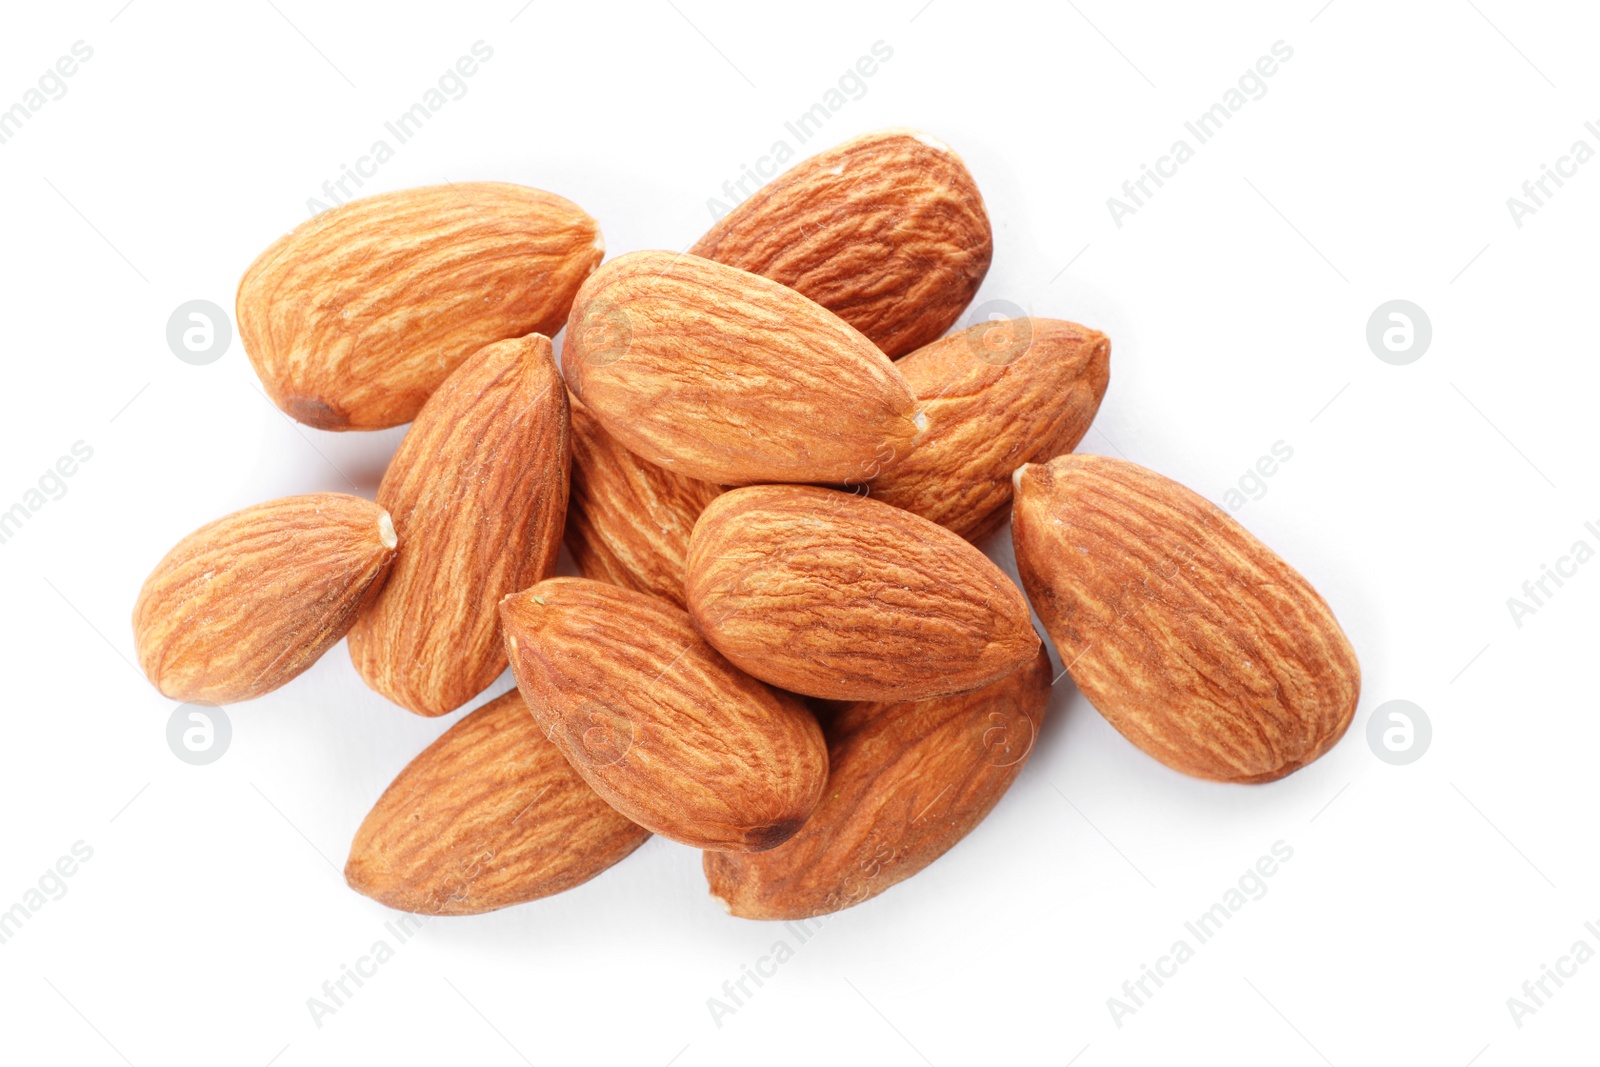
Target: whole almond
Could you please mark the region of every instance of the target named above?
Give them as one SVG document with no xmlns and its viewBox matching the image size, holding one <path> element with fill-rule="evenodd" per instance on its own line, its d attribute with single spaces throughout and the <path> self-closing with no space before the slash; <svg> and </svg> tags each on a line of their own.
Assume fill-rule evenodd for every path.
<svg viewBox="0 0 1600 1067">
<path fill-rule="evenodd" d="M 1015 779 L 1031 751 L 1049 699 L 1052 671 L 1042 647 L 1029 664 L 973 692 L 916 702 L 847 704 L 828 721 L 829 777 L 823 801 L 801 830 L 779 847 L 759 854 L 705 853 L 703 863 L 711 893 L 732 915 L 754 919 L 801 919 L 836 911 L 872 898 L 929 866 L 983 821 Z"/>
<path fill-rule="evenodd" d="M 396 554 L 396 532 L 386 511 L 372 502 L 344 494 L 320 493 L 279 499 L 244 509 L 193 531 L 168 552 L 143 584 L 132 615 L 138 662 L 157 690 L 176 700 L 224 704 L 252 699 L 276 689 L 306 670 L 350 628 L 363 604 L 380 588 Z"/>
<path fill-rule="evenodd" d="M 573 459 L 565 541 L 582 576 L 658 596 L 684 607 L 684 566 L 689 538 L 698 515 L 722 490 L 716 485 L 687 478 L 640 459 L 617 442 L 576 398 L 569 397 L 572 423 Z"/>
<path fill-rule="evenodd" d="M 1012 532 L 1019 571 L 1028 595 L 1079 688 L 1106 719 L 1134 744 L 1174 769 L 1200 778 L 1260 783 L 1282 777 L 1318 758 L 1345 733 L 1357 704 L 1361 679 L 1355 654 L 1326 603 L 1303 577 L 1216 506 L 1172 480 L 1128 462 L 1096 456 L 1069 455 L 1018 470 Z"/>
<path fill-rule="evenodd" d="M 697 257 L 663 252 L 634 252 L 608 262 L 583 285 L 571 310 L 562 362 L 567 384 L 613 437 L 639 456 L 683 476 L 728 486 L 766 481 L 860 482 L 876 473 L 883 456 L 905 449 L 917 431 L 912 393 L 892 363 L 865 337 L 827 310 L 779 283 Z"/>
<path fill-rule="evenodd" d="M 556 567 L 566 509 L 570 442 L 566 393 L 547 337 L 535 335 L 488 345 L 461 365 L 425 404 L 392 459 L 378 491 L 378 500 L 391 514 L 403 544 L 388 583 L 349 633 L 350 658 L 370 687 L 415 713 L 432 716 L 452 712 L 491 685 L 507 666 L 497 609 L 500 598 L 550 576 Z"/>
<path fill-rule="evenodd" d="M 315 216 L 272 244 L 246 271 L 238 288 L 236 312 L 240 336 L 270 399 L 296 420 L 326 430 L 378 429 L 409 422 L 448 374 L 483 345 L 532 333 L 552 335 L 561 328 L 576 291 L 604 256 L 597 223 L 574 204 L 548 192 L 504 183 L 472 182 L 397 191 L 353 201 Z"/>
<path fill-rule="evenodd" d="M 344 876 L 353 889 L 391 908 L 428 915 L 477 914 L 545 897 L 580 885 L 622 860 L 651 835 L 612 809 L 581 779 L 539 727 L 515 689 L 464 717 L 421 753 L 397 776 L 362 822 L 352 845 Z"/>
<path fill-rule="evenodd" d="M 906 454 L 889 463 L 869 487 L 875 499 L 912 511 L 977 543 L 995 532 L 1006 521 L 1013 491 L 1012 474 L 1018 466 L 1073 450 L 1091 425 L 1108 385 L 1110 342 L 1102 333 L 1060 319 L 1020 318 L 979 324 L 920 348 L 896 363 L 917 396 L 927 426 Z"/>
<path fill-rule="evenodd" d="M 706 639 L 739 668 L 775 686 L 814 697 L 849 700 L 915 700 L 978 688 L 1027 663 L 1041 647 L 1022 593 L 988 558 L 959 536 L 912 513 L 853 494 L 814 487 L 774 485 L 738 489 L 723 494 L 704 510 L 691 537 L 686 584 L 690 614 Z"/>
<path fill-rule="evenodd" d="M 636 823 L 673 840 L 708 850 L 753 851 L 773 847 L 792 835 L 816 806 L 826 778 L 826 746 L 815 718 L 796 698 L 773 690 L 736 670 L 696 633 L 686 614 L 665 600 L 584 579 L 556 577 L 502 601 L 507 646 L 518 685 L 538 721 L 581 776 L 612 806 Z"/>
<path fill-rule="evenodd" d="M 955 323 L 983 281 L 992 257 L 992 232 L 979 190 L 961 159 L 945 143 L 913 130 L 884 130 L 861 136 L 795 165 L 734 208 L 690 249 L 690 253 L 756 273 L 793 288 L 840 316 L 894 358 L 936 339 Z"/>
</svg>

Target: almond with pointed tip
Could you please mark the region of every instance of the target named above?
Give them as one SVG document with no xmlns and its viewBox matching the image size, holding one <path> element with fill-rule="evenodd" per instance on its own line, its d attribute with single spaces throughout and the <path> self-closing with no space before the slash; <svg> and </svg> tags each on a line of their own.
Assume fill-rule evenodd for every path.
<svg viewBox="0 0 1600 1067">
<path fill-rule="evenodd" d="M 176 700 L 226 704 L 252 699 L 278 688 L 307 669 L 348 631 L 364 603 L 380 589 L 396 554 L 396 532 L 388 512 L 372 502 L 344 494 L 318 493 L 278 499 L 239 511 L 200 528 L 181 540 L 157 565 L 142 587 L 132 615 L 136 652 L 143 671 L 160 692 Z"/>
<path fill-rule="evenodd" d="M 1013 486 L 1012 475 L 1018 466 L 1071 451 L 1088 431 L 1108 385 L 1110 342 L 1104 334 L 1066 321 L 1038 318 L 1017 318 L 979 324 L 920 348 L 896 363 L 917 396 L 927 426 L 910 449 L 870 483 L 870 494 L 877 500 L 910 510 L 977 543 L 994 533 L 1008 518 Z"/>
<path fill-rule="evenodd" d="M 613 437 L 636 455 L 683 476 L 726 486 L 772 481 L 862 482 L 875 473 L 884 456 L 905 450 L 917 432 L 913 395 L 895 366 L 865 337 L 827 310 L 779 283 L 694 256 L 649 251 L 626 254 L 605 264 L 580 289 L 568 325 L 562 363 L 568 387 Z"/>
<path fill-rule="evenodd" d="M 854 326 L 892 358 L 935 340 L 957 321 L 983 281 L 992 258 L 992 232 L 980 192 L 962 160 L 943 142 L 915 130 L 891 129 L 866 134 L 794 165 L 726 214 L 690 249 L 691 253 L 761 275 L 797 290 Z"/>
<path fill-rule="evenodd" d="M 797 698 L 771 689 L 734 668 L 695 631 L 684 611 L 659 598 L 585 579 L 556 577 L 504 600 L 501 605 L 510 660 L 520 688 L 536 719 L 586 782 L 624 816 L 664 837 L 707 850 L 752 851 L 773 847 L 792 835 L 816 807 L 826 778 L 826 745 L 814 716 Z"/>
<path fill-rule="evenodd" d="M 1327 603 L 1299 573 L 1217 507 L 1178 483 L 1127 461 L 1097 456 L 1069 455 L 1018 469 L 1013 514 L 1014 549 L 1024 587 L 1078 687 L 1107 720 L 1138 747 L 1183 774 L 1222 781 L 1263 782 L 1281 778 L 1320 757 L 1345 733 L 1356 708 L 1361 680 L 1356 656 Z"/>
<path fill-rule="evenodd" d="M 270 399 L 296 420 L 326 430 L 378 429 L 410 422 L 428 397 L 461 362 L 487 344 L 533 333 L 552 335 L 562 326 L 577 289 L 603 259 L 603 246 L 596 221 L 566 199 L 537 189 L 497 182 L 466 182 L 385 193 L 352 201 L 316 215 L 273 243 L 246 271 L 237 290 L 236 313 L 240 337 Z"/>
<path fill-rule="evenodd" d="M 568 397 L 572 423 L 573 459 L 565 541 L 581 575 L 589 578 L 655 595 L 684 607 L 684 565 L 689 538 L 698 515 L 722 490 L 716 485 L 687 478 L 641 459 L 619 444 L 575 397 Z"/>
<path fill-rule="evenodd" d="M 774 485 L 738 489 L 723 494 L 702 513 L 691 539 L 686 582 L 690 614 L 706 639 L 739 668 L 773 685 L 808 696 L 849 700 L 916 700 L 979 688 L 1027 663 L 1041 647 L 1022 593 L 994 563 L 958 535 L 907 511 L 854 494 L 807 486 Z"/>
<path fill-rule="evenodd" d="M 353 889 L 393 909 L 428 915 L 477 914 L 549 896 L 584 883 L 628 856 L 651 835 L 605 803 L 580 777 L 535 722 L 520 694 L 514 689 L 462 718 L 412 761 L 387 788 L 356 832 L 344 874 Z"/>
<path fill-rule="evenodd" d="M 703 866 L 712 896 L 734 916 L 767 920 L 802 919 L 837 911 L 865 901 L 920 872 L 952 848 L 987 816 L 1020 772 L 1033 747 L 1050 696 L 1052 667 L 1042 647 L 1029 664 L 984 687 L 967 693 L 916 702 L 847 704 L 824 725 L 829 747 L 829 778 L 823 801 L 801 830 L 778 848 L 758 854 L 704 853 Z"/>
<path fill-rule="evenodd" d="M 548 337 L 534 335 L 487 345 L 458 368 L 423 407 L 392 459 L 378 491 L 378 501 L 391 512 L 403 545 L 388 583 L 349 633 L 349 653 L 356 668 L 371 687 L 412 712 L 433 717 L 455 710 L 490 686 L 507 667 L 497 608 L 501 598 L 551 575 L 557 563 L 567 502 L 570 439 L 567 400 Z"/>
</svg>

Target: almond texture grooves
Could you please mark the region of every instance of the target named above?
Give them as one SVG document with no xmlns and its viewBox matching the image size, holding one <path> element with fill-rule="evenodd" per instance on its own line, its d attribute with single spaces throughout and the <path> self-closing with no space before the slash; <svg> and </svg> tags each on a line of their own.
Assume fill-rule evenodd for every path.
<svg viewBox="0 0 1600 1067">
<path fill-rule="evenodd" d="M 1050 696 L 1052 667 L 1042 647 L 1031 662 L 996 682 L 972 692 L 917 702 L 850 704 L 838 709 L 825 728 L 829 746 L 829 778 L 823 801 L 797 835 L 771 851 L 756 854 L 706 853 L 702 862 L 711 893 L 733 915 L 754 919 L 801 919 L 840 910 L 868 899 L 921 871 L 955 845 L 984 819 L 1020 772 L 1033 747 Z"/>
<path fill-rule="evenodd" d="M 614 811 L 581 779 L 539 727 L 515 689 L 462 718 L 417 757 L 396 778 L 363 821 L 352 844 L 344 875 L 352 888 L 391 908 L 428 915 L 476 914 L 552 895 L 583 883 L 631 854 L 651 834 Z"/>
<path fill-rule="evenodd" d="M 386 193 L 354 201 L 319 214 L 275 242 L 250 265 L 240 283 L 235 307 L 240 337 L 269 397 L 298 421 L 327 430 L 377 429 L 409 422 L 445 377 L 470 355 L 488 343 L 535 333 L 553 335 L 562 325 L 577 289 L 603 258 L 597 223 L 571 202 L 547 192 L 506 183 L 467 182 Z"/>
<path fill-rule="evenodd" d="M 687 578 L 688 608 L 705 638 L 740 669 L 771 684 L 807 696 L 849 700 L 915 700 L 978 688 L 1028 662 L 1041 646 L 1021 591 L 982 553 L 955 534 L 909 512 L 854 494 L 806 486 L 760 486 L 727 491 L 704 510 L 691 539 Z"/>
<path fill-rule="evenodd" d="M 630 820 L 671 839 L 703 849 L 749 851 L 773 847 L 793 834 L 816 807 L 826 776 L 826 745 L 816 720 L 801 702 L 737 671 L 696 633 L 686 614 L 666 600 L 584 579 L 555 578 L 506 599 L 501 606 L 509 654 L 518 685 L 540 725 L 590 786 Z"/>
<path fill-rule="evenodd" d="M 663 252 L 634 252 L 606 263 L 580 290 L 569 321 L 562 363 L 569 388 L 613 437 L 636 455 L 684 476 L 727 486 L 769 481 L 860 482 L 872 477 L 883 457 L 906 449 L 917 432 L 912 392 L 892 363 L 858 331 L 802 295 L 767 279 L 697 257 Z"/>
<path fill-rule="evenodd" d="M 180 541 L 158 564 L 141 589 L 132 618 L 140 667 L 158 690 L 172 699 L 223 704 L 252 699 L 274 690 L 307 669 L 349 630 L 364 602 L 380 588 L 396 554 L 394 532 L 381 506 L 344 494 L 320 493 L 279 499 L 247 508 L 200 528 Z"/>
<path fill-rule="evenodd" d="M 1319 757 L 1344 734 L 1356 707 L 1361 679 L 1355 654 L 1326 603 L 1302 576 L 1217 507 L 1178 483 L 1123 460 L 1071 454 L 1019 470 L 1012 525 L 1016 556 L 1025 589 L 1074 679 L 1091 703 L 1129 740 L 1165 764 L 1193 776 L 1226 781 L 1259 782 L 1280 778 Z"/>
<path fill-rule="evenodd" d="M 992 233 L 982 198 L 970 173 L 954 151 L 934 139 L 912 130 L 886 130 L 864 135 L 796 164 L 721 218 L 689 252 L 755 273 L 796 289 L 858 329 L 891 357 L 898 357 L 936 339 L 955 323 L 982 283 L 992 258 Z"/>
<path fill-rule="evenodd" d="M 454 372 L 424 406 L 390 462 L 377 497 L 390 512 L 403 544 L 388 583 L 350 632 L 349 649 L 354 666 L 371 687 L 401 706 L 422 715 L 442 715 L 459 707 L 491 685 L 507 666 L 497 611 L 500 598 L 549 576 L 555 569 L 566 511 L 570 438 L 566 396 L 548 338 L 536 335 L 487 345 Z"/>
</svg>

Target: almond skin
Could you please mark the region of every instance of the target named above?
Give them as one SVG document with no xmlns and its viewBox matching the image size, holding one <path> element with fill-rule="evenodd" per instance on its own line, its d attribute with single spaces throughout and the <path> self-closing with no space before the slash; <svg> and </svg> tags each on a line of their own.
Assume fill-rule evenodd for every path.
<svg viewBox="0 0 1600 1067">
<path fill-rule="evenodd" d="M 1221 510 L 1184 486 L 1129 462 L 1096 456 L 1070 455 L 1018 470 L 1012 533 L 1023 586 L 1079 688 L 1108 721 L 1137 746 L 1174 769 L 1204 779 L 1260 783 L 1282 777 L 1320 757 L 1346 732 L 1357 703 L 1361 680 L 1356 656 L 1328 606 L 1304 578 Z"/>
<path fill-rule="evenodd" d="M 799 291 L 854 326 L 893 358 L 935 340 L 956 322 L 984 279 L 992 257 L 992 232 L 979 190 L 961 159 L 946 144 L 913 130 L 886 130 L 864 135 L 804 161 L 777 177 L 722 218 L 690 249 L 691 253 L 761 275 Z"/>
<path fill-rule="evenodd" d="M 552 575 L 558 559 L 567 502 L 570 437 L 566 395 L 548 337 L 533 335 L 486 346 L 460 366 L 425 404 L 392 459 L 378 491 L 378 502 L 390 511 L 403 545 L 388 582 L 348 635 L 351 660 L 368 685 L 402 707 L 425 716 L 450 713 L 489 687 L 507 666 L 497 609 L 500 598 Z"/>
<path fill-rule="evenodd" d="M 805 486 L 760 486 L 726 492 L 703 511 L 691 539 L 687 575 L 688 607 L 697 627 L 720 652 L 744 671 L 773 685 L 813 697 L 848 700 L 916 700 L 979 688 L 1027 663 L 1041 647 L 1022 593 L 987 557 L 957 535 L 911 513 L 850 493 Z"/>
<path fill-rule="evenodd" d="M 247 270 L 239 285 L 235 310 L 240 336 L 270 399 L 296 420 L 326 430 L 377 429 L 407 423 L 450 372 L 485 344 L 535 333 L 552 335 L 561 328 L 577 289 L 601 261 L 603 250 L 597 223 L 569 200 L 539 190 L 503 183 L 471 182 L 398 191 L 356 200 L 317 215 L 271 245 Z"/>
<path fill-rule="evenodd" d="M 825 741 L 814 717 L 798 699 L 775 691 L 736 670 L 696 633 L 685 613 L 659 598 L 585 579 L 554 578 L 508 598 L 501 605 L 511 663 L 520 688 L 536 719 L 586 782 L 621 814 L 664 837 L 707 850 L 752 851 L 773 847 L 793 834 L 819 802 L 827 772 Z"/>
<path fill-rule="evenodd" d="M 769 920 L 802 919 L 836 911 L 868 900 L 926 868 L 968 834 L 986 817 L 1020 772 L 1032 748 L 1049 700 L 1052 668 L 1042 647 L 1030 663 L 988 686 L 968 693 L 917 702 L 847 704 L 827 723 L 830 774 L 823 802 L 795 837 L 770 851 L 757 854 L 705 853 L 703 865 L 712 896 L 736 917 Z"/>
<path fill-rule="evenodd" d="M 651 594 L 684 607 L 684 568 L 689 538 L 698 515 L 722 491 L 718 486 L 684 477 L 638 458 L 615 440 L 576 398 L 569 397 L 573 436 L 573 462 L 565 541 L 582 576 Z"/>
<path fill-rule="evenodd" d="M 581 779 L 539 727 L 515 689 L 467 715 L 418 755 L 396 778 L 363 821 L 352 844 L 344 875 L 351 888 L 391 908 L 426 915 L 475 915 L 544 897 L 578 886 L 624 859 L 651 835 L 613 810 Z"/>
<path fill-rule="evenodd" d="M 876 473 L 882 456 L 905 450 L 917 431 L 912 393 L 892 363 L 864 336 L 822 307 L 778 283 L 697 257 L 663 252 L 634 252 L 608 262 L 585 283 L 573 305 L 562 359 L 567 385 L 611 435 L 636 455 L 683 476 L 726 486 L 768 481 L 861 482 Z"/>
<path fill-rule="evenodd" d="M 163 558 L 143 584 L 132 615 L 136 649 L 142 670 L 161 693 L 176 700 L 226 704 L 252 699 L 276 689 L 306 670 L 348 631 L 364 603 L 381 587 L 396 554 L 396 531 L 386 510 L 371 502 L 345 494 L 321 493 L 277 499 L 236 512 L 188 534 Z"/>
<path fill-rule="evenodd" d="M 1016 467 L 1071 451 L 1088 431 L 1108 385 L 1110 342 L 1104 334 L 1066 321 L 1024 317 L 980 324 L 920 348 L 896 363 L 919 400 L 927 425 L 909 451 L 891 463 L 870 485 L 873 498 L 916 513 L 977 543 L 992 535 L 1008 518 Z"/>
</svg>

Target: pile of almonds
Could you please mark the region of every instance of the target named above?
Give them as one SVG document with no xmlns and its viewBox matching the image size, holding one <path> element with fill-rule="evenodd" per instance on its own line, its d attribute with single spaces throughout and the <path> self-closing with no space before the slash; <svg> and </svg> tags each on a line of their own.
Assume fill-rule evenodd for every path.
<svg viewBox="0 0 1600 1067">
<path fill-rule="evenodd" d="M 1322 755 L 1349 727 L 1360 687 L 1356 657 L 1325 602 L 1300 575 L 1210 502 L 1128 461 L 1074 454 L 1107 388 L 1110 344 L 1099 331 L 1037 317 L 983 322 L 947 336 L 987 274 L 993 241 L 982 198 L 963 162 L 933 137 L 894 129 L 862 137 L 796 165 L 722 219 L 684 255 L 642 250 L 605 262 L 596 221 L 560 196 L 500 183 L 460 184 L 373 196 L 323 213 L 274 243 L 245 271 L 236 300 L 239 332 L 269 396 L 290 416 L 320 429 L 367 430 L 412 423 L 371 502 L 332 492 L 280 499 L 237 512 L 184 537 L 146 579 L 133 614 L 139 663 L 171 699 L 229 704 L 282 687 L 345 636 L 355 669 L 375 691 L 420 716 L 442 716 L 475 699 L 510 665 L 518 688 L 465 716 L 402 770 L 356 832 L 345 875 L 353 888 L 394 908 L 430 914 L 474 914 L 568 890 L 623 859 L 653 833 L 702 849 L 711 894 L 736 916 L 809 918 L 866 900 L 929 865 L 983 820 L 1022 769 L 1037 736 L 1053 680 L 1030 602 L 1081 691 L 1126 738 L 1168 766 L 1202 778 L 1249 783 L 1278 779 Z M 976 547 L 1010 517 L 1024 594 Z M 553 577 L 563 538 L 583 578 Z M 567 326 L 559 367 L 549 337 Z"/>
</svg>

